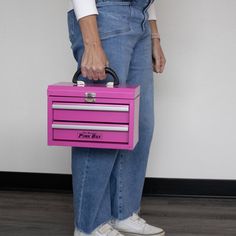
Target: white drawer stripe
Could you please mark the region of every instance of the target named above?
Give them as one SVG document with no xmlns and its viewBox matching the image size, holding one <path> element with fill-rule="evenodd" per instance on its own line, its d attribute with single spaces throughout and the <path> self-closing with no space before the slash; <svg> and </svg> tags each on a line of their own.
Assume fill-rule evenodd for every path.
<svg viewBox="0 0 236 236">
<path fill-rule="evenodd" d="M 52 128 L 55 129 L 69 129 L 88 130 L 92 130 L 109 131 L 123 131 L 127 132 L 129 130 L 128 125 L 118 126 L 104 126 L 88 125 L 74 125 L 58 124 L 52 124 Z"/>
<path fill-rule="evenodd" d="M 115 105 L 111 106 L 107 105 L 75 105 L 57 104 L 53 104 L 52 107 L 54 109 L 58 109 L 75 110 L 83 110 L 100 111 L 123 111 L 128 112 L 129 110 L 129 106 L 127 105 Z"/>
</svg>

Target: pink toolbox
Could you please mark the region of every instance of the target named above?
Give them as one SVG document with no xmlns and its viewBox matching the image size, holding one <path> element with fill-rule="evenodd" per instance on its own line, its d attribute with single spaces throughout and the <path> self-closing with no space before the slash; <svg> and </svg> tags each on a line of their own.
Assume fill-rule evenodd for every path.
<svg viewBox="0 0 236 236">
<path fill-rule="evenodd" d="M 139 120 L 139 108 L 140 86 L 119 85 L 119 80 L 115 72 L 110 68 L 106 68 L 106 73 L 113 75 L 114 82 L 109 82 L 105 84 L 98 83 L 86 84 L 82 81 L 78 80 L 80 73 L 79 69 L 75 74 L 72 83 L 68 82 L 54 84 L 48 86 L 48 145 L 55 146 L 67 146 L 82 147 L 99 148 L 122 149 L 133 150 L 138 141 L 139 136 L 138 132 Z"/>
</svg>

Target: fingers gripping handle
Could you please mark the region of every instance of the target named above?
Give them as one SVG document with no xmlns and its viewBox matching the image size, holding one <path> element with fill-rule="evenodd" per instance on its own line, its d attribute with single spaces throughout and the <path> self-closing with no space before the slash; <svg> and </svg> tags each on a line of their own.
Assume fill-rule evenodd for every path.
<svg viewBox="0 0 236 236">
<path fill-rule="evenodd" d="M 114 81 L 114 85 L 116 86 L 119 85 L 119 79 L 115 71 L 109 67 L 105 67 L 105 72 L 106 74 L 110 74 L 112 77 Z M 81 73 L 81 68 L 78 68 L 78 69 L 75 73 L 73 77 L 72 82 L 75 84 L 80 84 L 77 82 L 80 82 L 79 77 L 80 76 L 82 72 Z M 107 86 L 109 83 L 108 81 Z"/>
</svg>

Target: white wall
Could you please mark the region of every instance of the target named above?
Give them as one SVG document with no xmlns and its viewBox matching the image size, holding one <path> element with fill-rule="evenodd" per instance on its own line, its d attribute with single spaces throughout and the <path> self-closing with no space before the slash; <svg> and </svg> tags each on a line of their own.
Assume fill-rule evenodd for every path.
<svg viewBox="0 0 236 236">
<path fill-rule="evenodd" d="M 165 74 L 156 82 L 156 129 L 148 171 L 148 176 L 190 178 L 229 179 L 236 179 L 236 92 L 236 0 L 180 0 L 176 1 L 166 0 L 160 0 L 158 12 L 163 45 L 168 62 Z"/>
<path fill-rule="evenodd" d="M 236 70 L 235 66 L 236 44 L 236 0 L 230 0 L 171 0 L 159 0 L 158 16 L 163 48 L 168 61 L 165 73 L 156 79 L 156 126 L 147 173 L 147 177 L 188 178 L 229 179 L 236 179 L 236 123 Z M 48 84 L 60 81 L 69 81 L 75 68 L 75 64 L 71 54 L 67 33 L 66 17 L 67 1 L 50 0 L 32 1 L 27 0 L 15 1 L 1 0 L 0 5 L 0 105 L 2 109 L 0 120 L 0 171 L 8 171 L 58 173 L 70 173 L 70 148 L 52 147 L 46 147 L 46 89 Z"/>
<path fill-rule="evenodd" d="M 37 172 L 60 173 L 70 173 L 70 156 L 68 148 L 47 147 L 46 136 L 46 90 L 48 84 L 67 80 L 69 81 L 75 66 L 71 53 L 67 35 L 66 15 L 67 1 L 49 0 L 34 1 L 26 0 L 16 1 L 0 0 L 0 76 L 1 80 L 0 93 L 0 101 L 2 109 L 0 120 L 0 128 L 1 132 L 0 137 L 0 171 L 7 171 Z"/>
</svg>

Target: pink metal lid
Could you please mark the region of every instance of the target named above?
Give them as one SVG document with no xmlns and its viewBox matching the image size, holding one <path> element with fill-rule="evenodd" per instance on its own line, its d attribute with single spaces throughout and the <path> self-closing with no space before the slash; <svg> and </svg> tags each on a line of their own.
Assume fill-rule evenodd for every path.
<svg viewBox="0 0 236 236">
<path fill-rule="evenodd" d="M 105 84 L 88 84 L 83 87 L 78 86 L 71 82 L 61 82 L 59 83 L 53 84 L 48 86 L 48 96 L 56 96 L 77 97 L 85 97 L 86 92 L 87 93 L 96 93 L 96 97 L 103 98 L 116 98 L 129 99 L 133 99 L 140 95 L 140 86 L 138 85 L 120 85 L 113 87 L 108 87 L 107 88 Z"/>
</svg>

